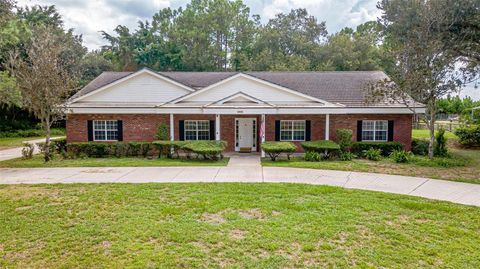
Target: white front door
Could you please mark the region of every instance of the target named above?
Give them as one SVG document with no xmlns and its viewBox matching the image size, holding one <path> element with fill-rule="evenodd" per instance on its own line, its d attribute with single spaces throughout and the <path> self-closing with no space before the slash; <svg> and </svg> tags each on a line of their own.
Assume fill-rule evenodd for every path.
<svg viewBox="0 0 480 269">
<path fill-rule="evenodd" d="M 242 150 L 251 149 L 251 151 L 256 151 L 256 119 L 252 118 L 235 118 L 236 133 L 235 131 L 236 139 L 235 150 L 238 151 Z"/>
</svg>

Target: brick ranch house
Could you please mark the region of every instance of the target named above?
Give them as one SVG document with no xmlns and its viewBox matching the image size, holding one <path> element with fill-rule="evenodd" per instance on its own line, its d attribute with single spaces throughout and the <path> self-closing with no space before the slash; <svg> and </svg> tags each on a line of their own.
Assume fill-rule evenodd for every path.
<svg viewBox="0 0 480 269">
<path fill-rule="evenodd" d="M 364 90 L 366 83 L 383 79 L 387 76 L 380 71 L 341 72 L 157 72 L 147 69 L 143 69 L 136 72 L 105 72 L 91 82 L 71 98 L 67 105 L 67 142 L 108 141 L 153 141 L 158 127 L 162 123 L 169 125 L 170 140 L 223 140 L 228 143 L 226 151 L 260 151 L 259 145 L 264 141 L 292 141 L 297 144 L 311 140 L 335 139 L 335 129 L 346 128 L 353 130 L 354 141 L 400 141 L 408 151 L 410 149 L 413 112 L 403 104 L 390 102 L 371 104 L 365 102 Z M 418 107 L 416 113 L 424 113 L 424 107 Z"/>
</svg>

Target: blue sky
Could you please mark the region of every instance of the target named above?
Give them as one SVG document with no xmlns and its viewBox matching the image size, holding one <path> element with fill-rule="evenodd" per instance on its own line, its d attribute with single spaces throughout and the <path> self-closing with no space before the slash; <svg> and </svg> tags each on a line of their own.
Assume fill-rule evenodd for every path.
<svg viewBox="0 0 480 269">
<path fill-rule="evenodd" d="M 18 5 L 22 6 L 29 5 L 56 5 L 63 17 L 66 27 L 75 29 L 76 33 L 83 35 L 85 45 L 90 49 L 96 49 L 105 44 L 99 32 L 103 30 L 111 33 L 118 24 L 125 25 L 132 29 L 136 27 L 138 21 L 149 19 L 160 9 L 167 7 L 177 8 L 186 4 L 190 0 L 79 0 L 75 1 L 69 0 L 17 0 Z M 264 22 L 281 12 L 286 12 L 294 8 L 305 8 L 320 21 L 326 21 L 328 33 L 333 33 L 345 27 L 353 27 L 370 20 L 374 20 L 381 14 L 376 8 L 377 0 L 244 0 L 245 5 L 250 6 L 252 14 L 259 14 Z M 472 84 L 461 92 L 462 97 L 468 95 L 475 99 L 480 100 L 480 89 L 474 89 Z"/>
</svg>

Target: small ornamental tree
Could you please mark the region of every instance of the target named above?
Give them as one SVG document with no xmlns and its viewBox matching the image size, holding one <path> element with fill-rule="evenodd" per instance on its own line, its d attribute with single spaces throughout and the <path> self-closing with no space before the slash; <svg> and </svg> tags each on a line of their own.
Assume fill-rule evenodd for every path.
<svg viewBox="0 0 480 269">
<path fill-rule="evenodd" d="M 10 63 L 10 70 L 12 74 L 16 79 L 17 85 L 22 97 L 23 104 L 27 110 L 34 114 L 41 121 L 41 125 L 46 134 L 44 157 L 46 163 L 50 160 L 50 145 L 51 127 L 53 123 L 63 117 L 65 109 L 65 104 L 69 95 L 70 90 L 74 87 L 75 81 L 75 75 L 72 66 L 74 66 L 76 58 L 68 52 L 69 36 L 59 32 L 55 28 L 39 26 L 35 28 L 31 40 L 25 46 L 25 53 L 27 57 L 23 57 L 18 53 L 12 53 Z"/>
<path fill-rule="evenodd" d="M 336 132 L 336 138 L 337 142 L 340 147 L 340 149 L 342 152 L 346 152 L 350 151 L 352 145 L 352 141 L 353 133 L 351 129 L 337 129 Z"/>
<path fill-rule="evenodd" d="M 169 140 L 169 132 L 168 127 L 165 123 L 161 123 L 158 128 L 156 133 L 155 138 L 158 140 L 165 141 Z"/>
</svg>

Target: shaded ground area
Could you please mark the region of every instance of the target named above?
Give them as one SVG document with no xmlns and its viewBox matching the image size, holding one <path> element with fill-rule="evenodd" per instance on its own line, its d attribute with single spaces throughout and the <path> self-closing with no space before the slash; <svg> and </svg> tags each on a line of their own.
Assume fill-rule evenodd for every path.
<svg viewBox="0 0 480 269">
<path fill-rule="evenodd" d="M 464 206 L 412 197 L 363 191 L 348 190 L 334 187 L 280 184 L 77 184 L 71 185 L 0 186 L 0 267 L 39 267 L 43 268 L 76 267 L 90 268 L 105 267 L 232 267 L 331 267 L 424 267 L 480 268 L 480 208 Z"/>
</svg>

